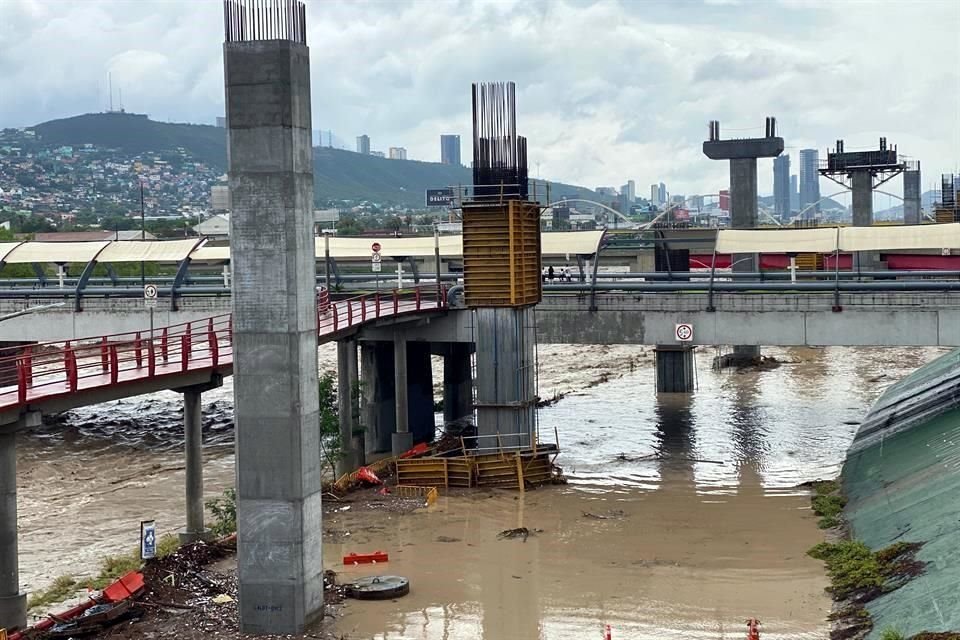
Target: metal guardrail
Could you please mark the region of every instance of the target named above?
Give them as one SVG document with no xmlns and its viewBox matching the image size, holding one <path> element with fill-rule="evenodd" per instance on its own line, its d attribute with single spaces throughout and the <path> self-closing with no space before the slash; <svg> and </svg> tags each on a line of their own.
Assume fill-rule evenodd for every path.
<svg viewBox="0 0 960 640">
<path fill-rule="evenodd" d="M 153 330 L 94 336 L 72 340 L 50 342 L 0 349 L 0 371 L 16 371 L 16 385 L 0 387 L 0 410 L 40 402 L 45 399 L 115 385 L 198 371 L 212 370 L 232 365 L 232 315 L 222 314 L 200 320 L 160 327 Z M 417 288 L 409 292 L 394 291 L 389 295 L 360 296 L 334 301 L 326 290 L 319 291 L 317 297 L 317 338 L 333 339 L 338 332 L 374 319 L 443 308 L 446 304 L 445 289 L 437 299 Z"/>
</svg>

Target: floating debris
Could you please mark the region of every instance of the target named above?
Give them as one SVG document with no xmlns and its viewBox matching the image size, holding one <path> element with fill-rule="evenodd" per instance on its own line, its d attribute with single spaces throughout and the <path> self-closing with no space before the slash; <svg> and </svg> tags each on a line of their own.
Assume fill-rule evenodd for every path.
<svg viewBox="0 0 960 640">
<path fill-rule="evenodd" d="M 525 527 L 518 527 L 520 528 L 509 529 L 501 531 L 497 536 L 498 539 L 506 539 L 521 538 L 525 543 L 528 537 L 537 533 L 542 533 L 543 529 L 529 529 Z"/>
</svg>

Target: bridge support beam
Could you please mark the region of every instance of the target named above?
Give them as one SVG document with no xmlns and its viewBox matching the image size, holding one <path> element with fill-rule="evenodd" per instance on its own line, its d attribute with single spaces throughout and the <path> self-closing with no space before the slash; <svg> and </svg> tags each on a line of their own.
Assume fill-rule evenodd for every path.
<svg viewBox="0 0 960 640">
<path fill-rule="evenodd" d="M 413 436 L 409 428 L 408 376 L 407 355 L 407 343 L 405 337 L 398 332 L 394 337 L 393 347 L 394 373 L 395 429 L 391 440 L 392 444 L 391 451 L 394 456 L 400 455 L 410 449 L 413 445 Z"/>
<path fill-rule="evenodd" d="M 655 350 L 656 387 L 658 393 L 689 393 L 694 391 L 696 384 L 693 347 L 682 345 L 658 345 Z"/>
<path fill-rule="evenodd" d="M 19 590 L 19 573 L 17 515 L 16 429 L 39 426 L 41 415 L 37 412 L 32 412 L 20 418 L 18 423 L 0 426 L 0 627 L 9 630 L 25 628 L 27 620 L 27 595 Z"/>
<path fill-rule="evenodd" d="M 463 343 L 451 343 L 446 346 L 444 354 L 443 383 L 443 400 L 444 424 L 459 423 L 473 419 L 473 381 L 471 365 L 471 345 Z"/>
<path fill-rule="evenodd" d="M 361 385 L 362 403 L 361 416 L 363 427 L 364 452 L 368 458 L 376 454 L 391 452 L 395 418 L 394 379 L 394 369 L 392 343 L 383 341 L 360 343 L 361 369 Z"/>
<path fill-rule="evenodd" d="M 338 381 L 337 385 L 338 403 L 338 413 L 341 448 L 341 456 L 336 465 L 336 476 L 340 476 L 353 471 L 363 463 L 363 450 L 361 437 L 355 435 L 358 377 L 357 354 L 357 342 L 353 340 L 338 340 L 337 344 L 338 366 Z"/>
<path fill-rule="evenodd" d="M 192 390 L 183 392 L 184 413 L 186 471 L 185 476 L 186 516 L 186 529 L 179 536 L 182 544 L 196 541 L 205 538 L 209 532 L 204 526 L 203 480 L 202 429 L 202 415 L 201 392 Z"/>
<path fill-rule="evenodd" d="M 530 447 L 536 436 L 536 398 L 534 380 L 534 359 L 536 339 L 534 331 L 536 320 L 533 307 L 518 308 L 481 308 L 474 311 L 476 327 L 477 398 L 476 402 L 478 442 L 478 448 L 502 447 Z"/>
</svg>

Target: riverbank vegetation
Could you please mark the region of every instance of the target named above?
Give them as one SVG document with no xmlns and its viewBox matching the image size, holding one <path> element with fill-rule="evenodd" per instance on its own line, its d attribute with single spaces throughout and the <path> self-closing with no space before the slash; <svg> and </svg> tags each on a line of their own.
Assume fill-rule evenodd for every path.
<svg viewBox="0 0 960 640">
<path fill-rule="evenodd" d="M 842 539 L 818 543 L 808 551 L 808 555 L 825 563 L 830 584 L 827 590 L 838 604 L 829 618 L 832 623 L 831 640 L 847 640 L 864 637 L 873 627 L 873 620 L 864 605 L 883 594 L 891 592 L 924 571 L 925 564 L 914 557 L 923 544 L 918 542 L 898 542 L 874 552 L 862 541 L 851 539 L 844 527 L 843 510 L 847 503 L 838 481 L 811 482 L 810 487 L 813 492 L 811 503 L 813 510 L 820 518 L 819 525 L 821 529 L 833 529 L 841 531 Z M 903 640 L 904 636 L 896 629 L 885 628 L 881 636 L 882 640 Z"/>
<path fill-rule="evenodd" d="M 28 609 L 41 608 L 68 600 L 76 593 L 85 589 L 102 590 L 120 577 L 131 571 L 139 570 L 143 565 L 139 548 L 128 553 L 105 557 L 101 562 L 99 573 L 95 576 L 77 577 L 70 575 L 58 576 L 48 588 L 33 592 L 28 600 Z M 157 545 L 157 558 L 163 558 L 175 552 L 179 546 L 179 538 L 169 533 L 159 538 Z"/>
</svg>

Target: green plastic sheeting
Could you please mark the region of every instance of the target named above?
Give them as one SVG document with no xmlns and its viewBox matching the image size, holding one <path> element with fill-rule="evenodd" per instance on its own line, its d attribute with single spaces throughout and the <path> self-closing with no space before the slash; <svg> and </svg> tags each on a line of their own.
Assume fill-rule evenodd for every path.
<svg viewBox="0 0 960 640">
<path fill-rule="evenodd" d="M 907 637 L 924 631 L 939 632 L 960 630 L 960 407 L 960 353 L 959 349 L 931 363 L 887 389 L 868 414 L 855 439 L 843 468 L 843 488 L 848 500 L 845 512 L 853 536 L 876 550 L 901 541 L 925 543 L 916 558 L 927 563 L 926 571 L 900 588 L 867 604 L 875 624 L 869 640 L 877 639 L 885 628 L 895 628 Z"/>
</svg>

